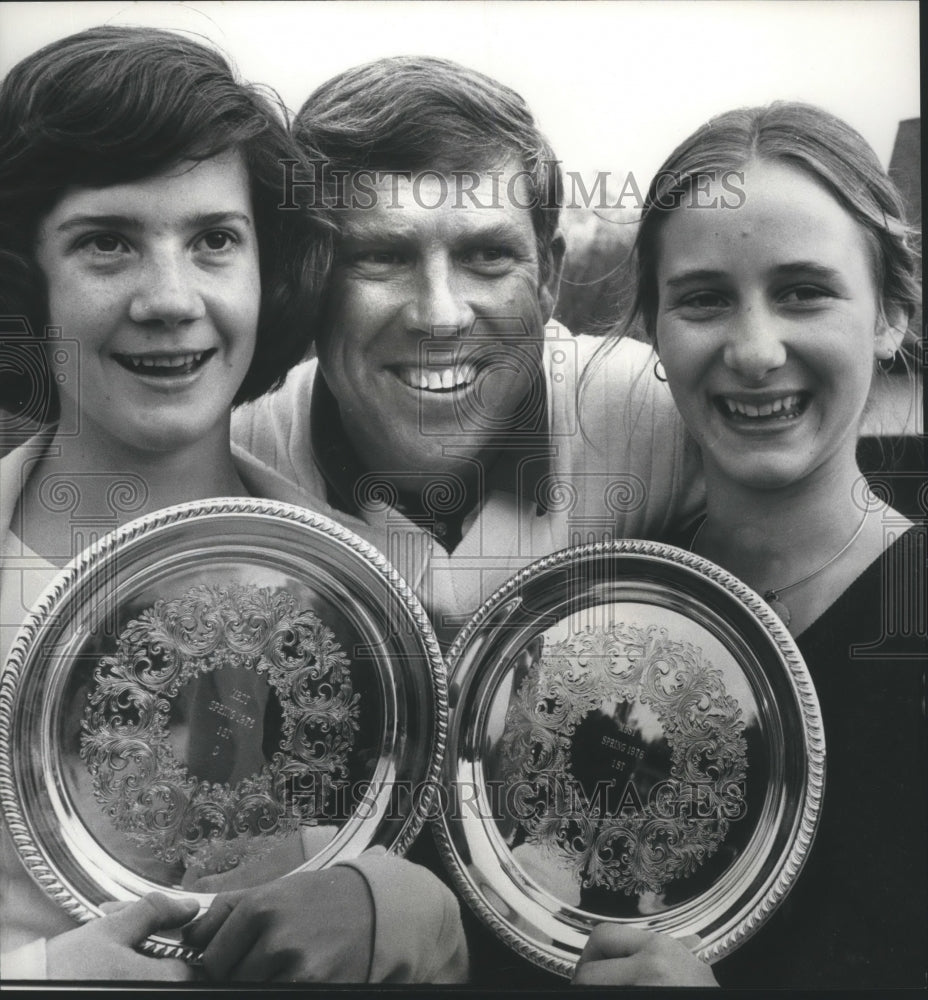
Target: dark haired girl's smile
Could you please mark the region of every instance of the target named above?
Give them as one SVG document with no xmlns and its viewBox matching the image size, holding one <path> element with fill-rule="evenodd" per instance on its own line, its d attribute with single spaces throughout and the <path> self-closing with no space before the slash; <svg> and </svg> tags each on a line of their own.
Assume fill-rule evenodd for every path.
<svg viewBox="0 0 928 1000">
<path fill-rule="evenodd" d="M 50 321 L 80 345 L 81 409 L 99 435 L 142 450 L 200 440 L 209 435 L 227 436 L 230 405 L 249 368 L 254 351 L 260 299 L 258 251 L 247 172 L 239 154 L 234 153 L 179 167 L 143 180 L 101 188 L 72 188 L 41 223 L 36 257 L 47 279 Z"/>
</svg>

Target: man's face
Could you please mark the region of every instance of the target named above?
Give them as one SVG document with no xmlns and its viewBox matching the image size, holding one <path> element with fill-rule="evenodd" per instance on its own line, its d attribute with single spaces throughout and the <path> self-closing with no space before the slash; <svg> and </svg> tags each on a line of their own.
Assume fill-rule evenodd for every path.
<svg viewBox="0 0 928 1000">
<path fill-rule="evenodd" d="M 475 463 L 487 465 L 500 441 L 509 439 L 539 410 L 540 360 L 544 326 L 552 311 L 558 266 L 547 283 L 541 284 L 536 236 L 529 207 L 530 193 L 518 161 L 510 161 L 500 173 L 481 175 L 474 198 L 457 196 L 454 177 L 427 171 L 409 180 L 393 174 L 372 185 L 374 197 L 359 198 L 343 214 L 325 333 L 318 345 L 321 368 L 340 408 L 343 425 L 365 469 L 401 483 L 409 477 L 452 473 L 472 480 Z M 555 259 L 559 266 L 561 238 L 556 238 Z"/>
</svg>

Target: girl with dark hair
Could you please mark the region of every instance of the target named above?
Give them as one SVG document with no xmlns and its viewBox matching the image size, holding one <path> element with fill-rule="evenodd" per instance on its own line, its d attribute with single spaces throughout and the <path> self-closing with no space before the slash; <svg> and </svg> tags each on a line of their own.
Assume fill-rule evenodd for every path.
<svg viewBox="0 0 928 1000">
<path fill-rule="evenodd" d="M 19 622 L 57 570 L 75 555 L 72 520 L 48 503 L 42 485 L 57 476 L 74 485 L 81 521 L 114 526 L 172 504 L 218 496 L 261 496 L 301 503 L 301 495 L 229 445 L 231 407 L 271 390 L 306 352 L 330 252 L 330 224 L 320 211 L 284 209 L 284 163 L 301 160 L 280 107 L 254 88 L 238 82 L 219 53 L 171 32 L 104 26 L 57 41 L 17 64 L 0 86 L 0 296 L 4 435 L 14 447 L 0 463 L 0 654 L 4 659 Z M 220 900 L 197 929 L 206 972 L 226 978 L 337 978 L 352 981 L 394 973 L 374 918 L 375 903 L 415 894 L 447 948 L 419 928 L 418 954 L 425 968 L 441 975 L 446 961 L 460 965 L 457 905 L 433 876 L 398 859 L 366 858 L 322 872 L 305 873 Z M 198 906 L 154 894 L 80 927 L 28 876 L 5 823 L 0 830 L 0 941 L 4 979 L 188 979 L 192 972 L 183 962 L 145 957 L 134 948 L 151 933 L 190 920 Z M 284 904 L 314 912 L 300 921 L 278 917 Z M 132 496 L 131 510 L 114 505 L 114 497 Z M 307 907 L 313 893 L 325 895 L 325 906 Z"/>
<path fill-rule="evenodd" d="M 577 968 L 575 982 L 803 987 L 892 987 L 925 985 L 928 900 L 926 881 L 926 772 L 924 588 L 925 532 L 874 494 L 859 470 L 855 448 L 876 373 L 900 352 L 918 301 L 917 258 L 898 195 L 867 143 L 845 123 L 817 108 L 794 102 L 724 113 L 695 132 L 665 162 L 648 193 L 637 238 L 638 292 L 633 319 L 642 318 L 688 429 L 701 448 L 707 487 L 707 514 L 681 542 L 735 574 L 765 598 L 794 635 L 816 685 L 825 729 L 827 768 L 822 819 L 806 865 L 786 901 L 739 950 L 710 969 L 671 938 L 604 925 L 596 929 Z"/>
</svg>

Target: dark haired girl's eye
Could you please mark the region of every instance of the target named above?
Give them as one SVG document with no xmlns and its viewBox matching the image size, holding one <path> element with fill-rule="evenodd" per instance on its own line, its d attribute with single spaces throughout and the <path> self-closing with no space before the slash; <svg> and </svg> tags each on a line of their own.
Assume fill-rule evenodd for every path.
<svg viewBox="0 0 928 1000">
<path fill-rule="evenodd" d="M 87 247 L 96 252 L 106 254 L 113 254 L 119 252 L 124 249 L 124 244 L 122 240 L 114 234 L 108 233 L 98 233 L 87 237 L 83 242 L 82 246 Z"/>
<path fill-rule="evenodd" d="M 229 249 L 236 241 L 234 236 L 226 230 L 217 230 L 206 233 L 202 238 L 202 242 L 206 249 L 213 251 L 221 251 Z"/>
</svg>

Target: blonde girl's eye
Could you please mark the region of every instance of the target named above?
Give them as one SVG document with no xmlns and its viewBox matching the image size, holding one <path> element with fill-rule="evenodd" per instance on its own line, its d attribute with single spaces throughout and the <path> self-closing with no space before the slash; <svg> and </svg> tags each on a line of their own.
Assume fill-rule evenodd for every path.
<svg viewBox="0 0 928 1000">
<path fill-rule="evenodd" d="M 832 297 L 831 293 L 822 287 L 810 285 L 799 285 L 786 290 L 781 296 L 781 301 L 788 305 L 805 305 L 817 303 Z"/>
<path fill-rule="evenodd" d="M 680 299 L 676 308 L 686 316 L 696 319 L 715 314 L 727 305 L 728 301 L 722 293 L 710 290 L 701 290 L 689 294 Z"/>
<path fill-rule="evenodd" d="M 699 293 L 691 300 L 693 304 L 701 306 L 705 308 L 716 308 L 724 304 L 724 298 L 720 293 L 708 291 Z"/>
</svg>

